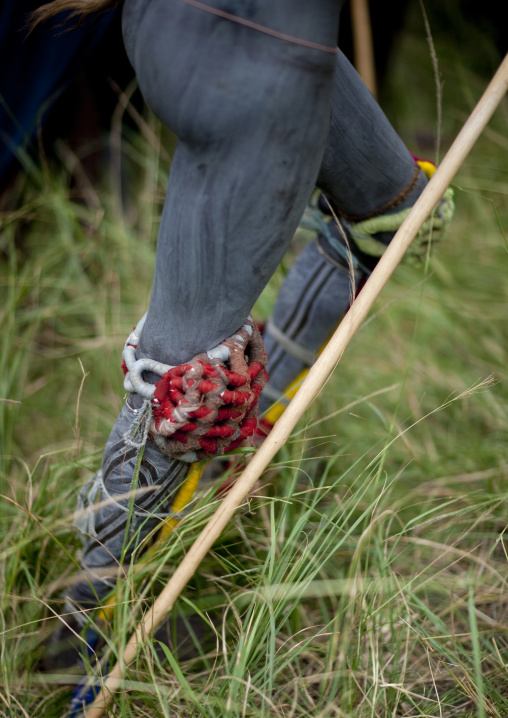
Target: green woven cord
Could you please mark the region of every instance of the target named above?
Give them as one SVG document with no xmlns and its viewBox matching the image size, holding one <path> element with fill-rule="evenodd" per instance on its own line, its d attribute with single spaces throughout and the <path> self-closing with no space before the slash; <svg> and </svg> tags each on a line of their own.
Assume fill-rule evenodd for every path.
<svg viewBox="0 0 508 718">
<path fill-rule="evenodd" d="M 453 189 L 449 187 L 437 205 L 433 213 L 424 223 L 408 249 L 403 261 L 415 264 L 424 261 L 430 244 L 432 249 L 443 240 L 447 233 L 454 213 Z M 366 254 L 377 257 L 382 256 L 387 245 L 377 239 L 375 235 L 382 233 L 395 233 L 399 228 L 412 209 L 410 208 L 395 213 L 382 215 L 357 223 L 345 223 L 348 231 L 360 250 Z"/>
</svg>

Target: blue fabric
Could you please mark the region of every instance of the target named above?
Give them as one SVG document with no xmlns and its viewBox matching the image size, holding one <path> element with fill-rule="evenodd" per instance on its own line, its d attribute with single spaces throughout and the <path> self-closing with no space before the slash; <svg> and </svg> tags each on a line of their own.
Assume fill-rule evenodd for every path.
<svg viewBox="0 0 508 718">
<path fill-rule="evenodd" d="M 89 18 L 70 32 L 76 21 L 69 21 L 69 13 L 63 13 L 52 20 L 37 26 L 29 35 L 27 23 L 29 15 L 40 3 L 29 0 L 3 0 L 0 12 L 0 66 L 2 70 L 0 81 L 0 190 L 4 187 L 11 170 L 26 148 L 30 150 L 39 126 L 44 122 L 56 98 L 80 73 L 89 57 L 113 21 L 118 10 L 110 11 L 95 18 Z"/>
<path fill-rule="evenodd" d="M 83 682 L 75 687 L 72 694 L 68 709 L 68 714 L 69 718 L 79 718 L 82 714 L 83 708 L 91 705 L 97 696 L 100 690 L 100 683 L 98 679 L 92 679 L 87 675 L 85 675 Z M 93 664 L 96 650 L 99 644 L 100 637 L 97 632 L 89 628 L 84 635 L 84 648 L 88 661 Z M 80 660 L 80 667 L 84 667 L 84 661 Z"/>
</svg>

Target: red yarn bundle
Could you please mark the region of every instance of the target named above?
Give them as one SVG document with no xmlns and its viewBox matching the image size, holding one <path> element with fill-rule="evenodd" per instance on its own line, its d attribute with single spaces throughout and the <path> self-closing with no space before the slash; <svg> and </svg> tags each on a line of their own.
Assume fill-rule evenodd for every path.
<svg viewBox="0 0 508 718">
<path fill-rule="evenodd" d="M 267 380 L 265 351 L 261 335 L 251 319 L 232 336 L 222 342 L 211 354 L 230 357 L 224 361 L 218 358 L 210 358 L 206 353 L 198 355 L 188 362 L 173 368 L 166 372 L 157 383 L 152 400 L 152 420 L 149 435 L 170 457 L 188 461 L 199 461 L 223 454 L 239 446 L 242 441 L 253 434 L 257 427 L 257 409 L 261 392 Z"/>
</svg>

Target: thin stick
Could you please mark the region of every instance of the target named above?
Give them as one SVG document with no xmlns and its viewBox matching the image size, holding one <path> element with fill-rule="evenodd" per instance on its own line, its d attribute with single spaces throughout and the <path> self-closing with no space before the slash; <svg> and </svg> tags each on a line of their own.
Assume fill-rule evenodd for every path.
<svg viewBox="0 0 508 718">
<path fill-rule="evenodd" d="M 372 32 L 368 0 L 352 0 L 350 7 L 351 11 L 351 22 L 353 39 L 354 55 L 354 64 L 358 73 L 375 98 L 377 95 L 377 89 Z"/>
<path fill-rule="evenodd" d="M 233 515 L 249 493 L 271 460 L 287 440 L 299 420 L 318 394 L 341 357 L 347 345 L 359 327 L 415 236 L 443 194 L 508 89 L 508 54 L 437 170 L 388 247 L 372 274 L 288 407 L 199 536 L 151 608 L 146 614 L 127 644 L 121 659 L 113 668 L 96 699 L 86 714 L 86 718 L 100 718 L 112 699 L 113 694 L 120 686 L 126 667 L 132 662 L 145 639 L 164 619 L 203 559 Z"/>
</svg>

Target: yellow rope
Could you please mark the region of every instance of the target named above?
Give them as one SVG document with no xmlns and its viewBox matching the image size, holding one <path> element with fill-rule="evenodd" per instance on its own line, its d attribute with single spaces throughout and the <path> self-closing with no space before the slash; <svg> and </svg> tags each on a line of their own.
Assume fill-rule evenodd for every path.
<svg viewBox="0 0 508 718">
<path fill-rule="evenodd" d="M 285 404 L 279 401 L 268 409 L 263 417 L 271 424 L 274 424 L 280 417 L 283 413 L 286 407 Z M 309 369 L 305 367 L 290 384 L 287 390 L 284 392 L 283 397 L 288 399 L 292 399 L 305 377 L 308 373 Z"/>
<path fill-rule="evenodd" d="M 424 160 L 417 160 L 417 165 L 422 169 L 428 180 L 432 177 L 435 172 L 437 168 L 436 165 L 431 162 Z"/>
<path fill-rule="evenodd" d="M 182 512 L 192 499 L 197 488 L 205 466 L 207 462 L 199 462 L 191 465 L 190 471 L 189 475 L 178 491 L 171 509 L 176 514 Z M 160 547 L 180 522 L 181 518 L 170 517 L 165 520 L 160 530 L 156 541 L 144 554 L 142 561 L 144 563 L 148 561 Z"/>
</svg>

